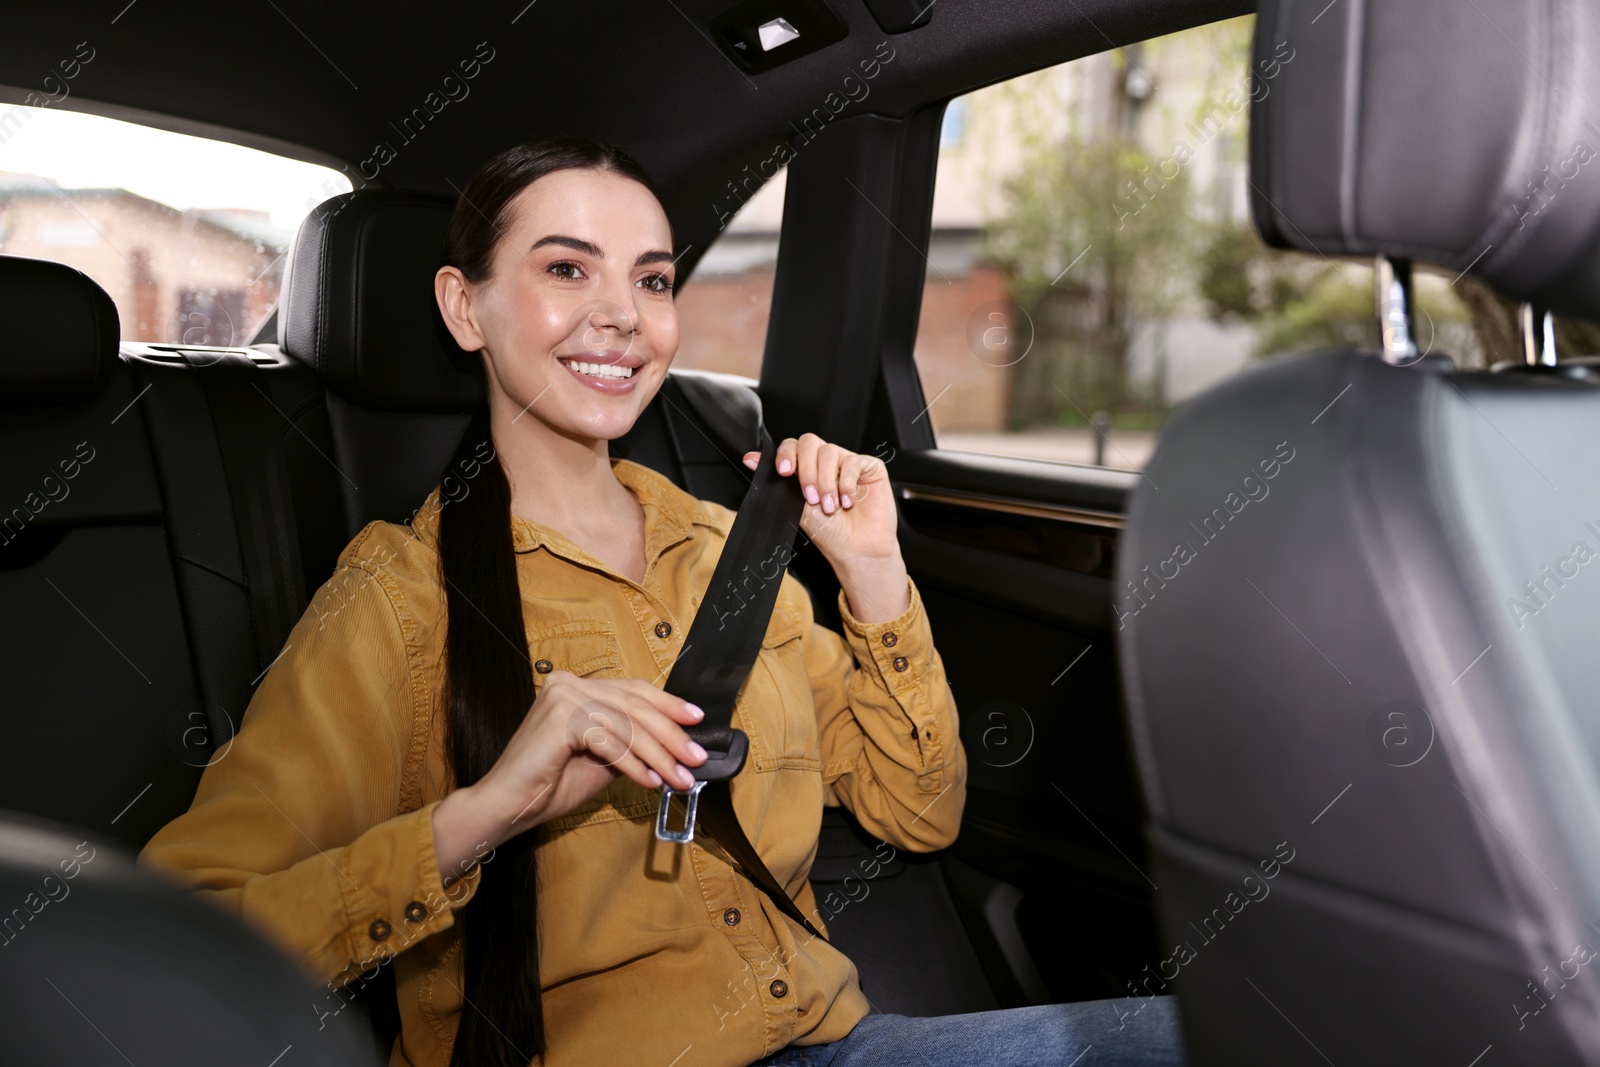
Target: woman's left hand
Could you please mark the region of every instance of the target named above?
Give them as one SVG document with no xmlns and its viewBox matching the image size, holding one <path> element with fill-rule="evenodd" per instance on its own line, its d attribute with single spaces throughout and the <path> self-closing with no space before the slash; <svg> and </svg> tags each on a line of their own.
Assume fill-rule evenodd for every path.
<svg viewBox="0 0 1600 1067">
<path fill-rule="evenodd" d="M 774 460 L 779 475 L 797 477 L 807 502 L 801 517 L 801 530 L 817 545 L 834 570 L 849 599 L 852 613 L 862 623 L 892 620 L 909 607 L 909 590 L 897 535 L 897 513 L 885 464 L 877 457 L 850 452 L 809 432 L 798 438 L 786 438 L 776 447 Z M 742 460 L 752 471 L 760 461 L 760 452 L 747 452 Z"/>
</svg>

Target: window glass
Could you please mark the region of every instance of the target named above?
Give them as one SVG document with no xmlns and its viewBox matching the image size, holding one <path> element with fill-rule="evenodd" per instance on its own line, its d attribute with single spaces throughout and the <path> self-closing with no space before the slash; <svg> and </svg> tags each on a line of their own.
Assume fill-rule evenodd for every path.
<svg viewBox="0 0 1600 1067">
<path fill-rule="evenodd" d="M 681 286 L 675 298 L 680 328 L 680 342 L 674 367 L 739 374 L 758 380 L 771 305 L 787 170 L 780 171 L 745 200 L 695 266 L 693 275 Z"/>
<path fill-rule="evenodd" d="M 172 133 L 122 121 L 46 107 L 0 104 L 0 253 L 65 262 L 95 279 L 116 302 L 123 340 L 223 345 L 245 344 L 277 303 L 287 248 L 299 223 L 322 200 L 352 188 L 347 178 L 336 170 L 218 141 Z"/>
<path fill-rule="evenodd" d="M 925 289 L 915 356 L 937 442 L 943 448 L 1135 469 L 1143 466 L 1168 415 L 1187 399 L 1261 360 L 1318 347 L 1377 343 L 1370 264 L 1268 250 L 1249 224 L 1246 147 L 1249 95 L 1265 93 L 1295 54 L 1288 46 L 1260 66 L 1254 89 L 1250 80 L 1252 17 L 1223 21 L 1035 72 L 950 101 L 942 130 Z M 1515 349 L 1514 309 L 1471 279 L 1420 273 L 1416 293 L 1418 342 L 1471 367 L 1510 357 Z"/>
</svg>

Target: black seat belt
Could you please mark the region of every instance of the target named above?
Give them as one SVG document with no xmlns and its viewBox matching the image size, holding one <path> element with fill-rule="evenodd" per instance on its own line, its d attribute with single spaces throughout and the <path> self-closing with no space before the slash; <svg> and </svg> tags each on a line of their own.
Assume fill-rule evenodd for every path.
<svg viewBox="0 0 1600 1067">
<path fill-rule="evenodd" d="M 686 843 L 693 840 L 698 824 L 722 847 L 751 880 L 785 913 L 817 938 L 823 937 L 762 861 L 739 822 L 733 808 L 729 783 L 741 770 L 748 754 L 748 735 L 731 725 L 735 703 L 757 657 L 786 569 L 805 500 L 796 479 L 778 476 L 774 463 L 774 445 L 764 426 L 757 427 L 761 457 L 752 484 L 741 504 L 705 594 L 690 627 L 684 647 L 667 680 L 664 690 L 698 705 L 706 713 L 703 721 L 685 731 L 706 749 L 709 758 L 693 771 L 696 782 L 687 793 L 683 828 L 670 829 L 670 810 L 675 791 L 663 785 L 655 835 L 663 841 Z"/>
</svg>

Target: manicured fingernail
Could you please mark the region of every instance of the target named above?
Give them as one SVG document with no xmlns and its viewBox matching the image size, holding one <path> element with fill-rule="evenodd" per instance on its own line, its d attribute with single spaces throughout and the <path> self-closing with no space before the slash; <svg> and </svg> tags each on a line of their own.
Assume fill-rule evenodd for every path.
<svg viewBox="0 0 1600 1067">
<path fill-rule="evenodd" d="M 833 494 L 829 493 L 824 496 L 822 502 L 822 506 L 825 513 L 831 514 L 835 509 L 835 499 Z"/>
<path fill-rule="evenodd" d="M 814 486 L 807 485 L 804 490 L 804 494 L 807 502 L 813 505 L 818 504 L 818 493 Z"/>
<path fill-rule="evenodd" d="M 786 458 L 778 461 L 777 468 L 780 474 L 787 475 L 792 471 L 793 465 L 791 460 Z"/>
<path fill-rule="evenodd" d="M 697 743 L 691 740 L 687 747 L 690 755 L 698 760 L 704 760 L 707 754 L 705 749 Z"/>
<path fill-rule="evenodd" d="M 659 788 L 663 783 L 663 779 L 655 770 L 647 768 L 647 777 L 650 782 L 652 787 Z"/>
<path fill-rule="evenodd" d="M 692 787 L 694 780 L 692 772 L 687 768 L 679 764 L 677 778 L 687 787 Z"/>
<path fill-rule="evenodd" d="M 850 495 L 846 494 L 841 494 L 841 503 L 843 507 L 848 508 L 852 505 L 852 499 Z"/>
<path fill-rule="evenodd" d="M 691 703 L 685 703 L 685 709 L 692 718 L 699 719 L 704 718 L 704 711 L 699 707 Z"/>
</svg>

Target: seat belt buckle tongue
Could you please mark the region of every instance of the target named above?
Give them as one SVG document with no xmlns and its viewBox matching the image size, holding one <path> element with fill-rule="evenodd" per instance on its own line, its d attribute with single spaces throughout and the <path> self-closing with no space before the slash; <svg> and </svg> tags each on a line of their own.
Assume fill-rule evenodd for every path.
<svg viewBox="0 0 1600 1067">
<path fill-rule="evenodd" d="M 670 815 L 671 801 L 675 792 L 670 786 L 662 785 L 655 833 L 658 840 L 671 843 L 685 844 L 694 841 L 699 794 L 707 783 L 698 779 L 686 794 L 686 812 L 682 830 L 673 830 L 670 826 Z"/>
<path fill-rule="evenodd" d="M 700 766 L 691 770 L 697 780 L 684 795 L 686 811 L 682 829 L 671 829 L 670 812 L 672 797 L 678 792 L 663 783 L 655 831 L 657 839 L 665 842 L 684 844 L 694 841 L 699 795 L 708 782 L 727 780 L 737 775 L 746 761 L 748 750 L 748 736 L 742 731 L 734 728 L 730 745 L 726 752 L 709 751 L 707 760 Z"/>
</svg>

